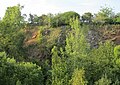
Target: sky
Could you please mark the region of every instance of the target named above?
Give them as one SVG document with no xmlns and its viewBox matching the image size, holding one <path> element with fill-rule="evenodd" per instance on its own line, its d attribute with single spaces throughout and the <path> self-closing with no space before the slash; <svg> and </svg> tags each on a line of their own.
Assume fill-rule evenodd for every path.
<svg viewBox="0 0 120 85">
<path fill-rule="evenodd" d="M 3 17 L 5 13 L 5 9 L 6 11 L 7 7 L 11 6 L 14 6 L 18 4 L 19 4 L 25 7 L 22 10 L 22 14 L 27 14 L 27 15 L 31 13 L 31 14 L 35 14 L 39 15 L 51 13 L 53 14 L 62 13 L 68 11 L 74 11 L 80 14 L 81 15 L 86 12 L 97 13 L 100 9 L 101 6 L 105 6 L 113 8 L 113 11 L 116 13 L 120 12 L 120 0 L 0 0 L 0 17 Z"/>
</svg>

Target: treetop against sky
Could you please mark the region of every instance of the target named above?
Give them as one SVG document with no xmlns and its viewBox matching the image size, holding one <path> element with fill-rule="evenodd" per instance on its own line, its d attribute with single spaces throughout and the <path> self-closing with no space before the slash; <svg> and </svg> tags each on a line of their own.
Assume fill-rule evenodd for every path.
<svg viewBox="0 0 120 85">
<path fill-rule="evenodd" d="M 99 10 L 101 6 L 105 6 L 105 5 L 109 7 L 111 7 L 114 9 L 112 10 L 116 12 L 116 13 L 120 11 L 119 2 L 119 0 L 1 0 L 0 5 L 1 6 L 0 9 L 0 17 L 3 17 L 6 9 L 7 7 L 12 6 L 19 4 L 25 7 L 24 8 L 22 11 L 23 14 L 28 14 L 30 13 L 39 15 L 44 14 L 51 13 L 56 14 L 54 13 L 59 13 L 67 11 L 74 11 L 79 13 L 80 14 L 84 14 L 82 13 L 88 12 L 97 13 Z"/>
</svg>

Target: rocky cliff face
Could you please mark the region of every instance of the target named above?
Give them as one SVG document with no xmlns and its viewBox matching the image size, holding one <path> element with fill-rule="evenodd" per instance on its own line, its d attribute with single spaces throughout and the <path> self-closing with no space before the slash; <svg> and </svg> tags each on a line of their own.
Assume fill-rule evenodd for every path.
<svg viewBox="0 0 120 85">
<path fill-rule="evenodd" d="M 90 29 L 88 32 L 87 36 L 87 40 L 90 45 L 91 48 L 97 48 L 98 47 L 100 42 L 102 42 L 102 43 L 108 40 L 112 42 L 114 42 L 114 44 L 119 45 L 120 45 L 120 25 L 116 26 L 117 25 L 113 26 L 115 25 L 112 25 L 108 26 L 102 26 L 102 28 L 97 29 L 93 28 L 95 29 Z"/>
<path fill-rule="evenodd" d="M 87 40 L 90 45 L 91 48 L 97 48 L 99 46 L 99 42 L 103 39 L 101 39 L 101 34 L 99 33 L 100 32 L 93 29 L 92 29 L 88 31 Z"/>
</svg>

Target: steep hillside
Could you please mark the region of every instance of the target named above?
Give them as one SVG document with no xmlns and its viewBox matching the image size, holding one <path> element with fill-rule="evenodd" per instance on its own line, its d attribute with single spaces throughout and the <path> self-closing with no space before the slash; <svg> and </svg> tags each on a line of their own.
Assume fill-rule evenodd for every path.
<svg viewBox="0 0 120 85">
<path fill-rule="evenodd" d="M 114 42 L 114 44 L 119 45 L 120 43 L 120 25 L 106 25 L 102 26 L 94 28 L 90 28 L 87 35 L 87 41 L 91 44 L 89 45 L 93 48 L 97 48 L 99 45 L 99 43 L 104 43 L 102 42 L 109 41 Z"/>
<path fill-rule="evenodd" d="M 41 60 L 42 59 L 46 58 L 50 58 L 51 54 L 51 50 L 54 45 L 55 45 L 59 47 L 63 47 L 64 49 L 66 36 L 70 31 L 70 28 L 64 27 L 51 28 L 47 27 L 39 27 L 37 26 L 32 28 L 27 28 L 24 30 L 25 34 L 24 47 L 26 50 L 26 52 L 30 59 L 36 58 Z M 102 41 L 102 43 L 108 40 L 113 42 L 118 45 L 119 43 L 120 45 L 120 25 L 103 25 L 105 26 L 100 26 L 97 28 L 89 28 L 87 36 L 87 40 L 89 43 L 92 49 L 93 48 L 98 48 L 99 45 Z"/>
<path fill-rule="evenodd" d="M 50 57 L 51 55 L 51 49 L 52 49 L 54 45 L 59 46 L 64 46 L 65 44 L 65 38 L 66 32 L 66 28 L 61 27 L 55 28 L 44 27 L 40 27 L 36 26 L 37 27 L 29 28 L 30 27 L 24 29 L 25 35 L 24 46 L 23 46 L 25 50 L 26 48 L 26 53 L 29 57 L 29 59 L 35 59 L 42 60 L 48 58 L 52 58 Z"/>
</svg>

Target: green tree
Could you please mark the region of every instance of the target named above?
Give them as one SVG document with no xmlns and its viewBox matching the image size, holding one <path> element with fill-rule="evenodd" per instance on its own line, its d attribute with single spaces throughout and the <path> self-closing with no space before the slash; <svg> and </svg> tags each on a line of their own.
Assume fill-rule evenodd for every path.
<svg viewBox="0 0 120 85">
<path fill-rule="evenodd" d="M 115 59 L 114 59 L 116 64 L 118 67 L 119 69 L 120 65 L 120 45 L 116 46 L 114 49 L 114 53 Z"/>
<path fill-rule="evenodd" d="M 70 11 L 66 12 L 56 15 L 53 20 L 52 25 L 53 27 L 60 26 L 69 25 L 70 21 L 70 17 L 71 18 L 77 17 L 80 18 L 80 15 L 77 13 L 73 11 Z"/>
<path fill-rule="evenodd" d="M 30 24 L 34 24 L 34 15 L 30 14 L 29 13 L 29 17 L 28 20 Z"/>
<path fill-rule="evenodd" d="M 95 85 L 111 85 L 111 80 L 106 77 L 108 76 L 104 75 L 103 77 L 96 82 L 95 81 Z"/>
<path fill-rule="evenodd" d="M 52 58 L 52 85 L 68 85 L 69 79 L 68 81 L 67 69 L 66 62 L 64 58 L 59 56 L 58 57 L 58 52 L 57 47 L 54 46 L 52 50 L 52 55 L 53 53 Z"/>
<path fill-rule="evenodd" d="M 34 15 L 30 14 L 29 13 L 29 17 L 28 20 L 30 25 L 35 26 L 39 26 L 41 23 L 40 17 L 35 14 Z"/>
<path fill-rule="evenodd" d="M 17 85 L 15 84 L 20 85 L 43 85 L 43 77 L 41 69 L 42 68 L 37 65 L 30 62 L 15 62 L 17 61 L 13 58 L 7 58 L 6 54 L 4 53 L 6 52 L 1 52 L 0 55 L 0 62 L 1 60 L 0 65 L 0 82 L 1 82 L 0 84 L 3 85 Z"/>
<path fill-rule="evenodd" d="M 114 50 L 114 54 L 116 58 L 120 58 L 120 45 L 119 45 L 115 47 Z"/>
<path fill-rule="evenodd" d="M 49 14 L 47 15 L 44 14 L 39 17 L 40 21 L 40 25 L 45 26 L 49 26 L 50 28 L 51 24 L 51 23 L 53 15 L 51 14 Z"/>
<path fill-rule="evenodd" d="M 78 70 L 80 69 L 75 69 L 73 73 L 72 78 L 70 82 L 71 82 L 71 85 L 87 85 L 87 81 L 85 79 L 84 73 L 85 73 L 83 69 Z"/>
<path fill-rule="evenodd" d="M 120 13 L 117 13 L 114 18 L 114 22 L 119 23 L 120 23 Z"/>
<path fill-rule="evenodd" d="M 89 12 L 85 13 L 80 17 L 82 18 L 82 22 L 86 23 L 84 22 L 88 23 L 91 23 L 93 18 L 93 15 Z"/>
<path fill-rule="evenodd" d="M 79 68 L 78 69 L 84 68 L 84 66 L 86 63 L 85 64 L 85 59 L 87 59 L 87 54 L 89 49 L 89 45 L 87 43 L 85 39 L 85 37 L 81 28 L 80 27 L 80 22 L 78 18 L 74 18 L 70 20 L 70 25 L 72 30 L 68 35 L 66 39 L 66 42 L 65 53 L 67 57 L 66 62 L 67 60 L 67 66 L 69 78 L 68 80 L 71 80 L 72 79 L 72 75 L 74 75 L 74 74 L 75 69 Z M 79 77 L 76 77 L 76 79 L 79 78 L 77 79 L 81 78 L 80 76 Z M 78 81 L 78 83 L 83 83 L 80 81 Z M 81 74 L 79 73 L 75 74 L 75 75 L 79 74 L 79 75 Z M 73 84 L 75 83 L 73 80 Z"/>
<path fill-rule="evenodd" d="M 4 16 L 2 21 L 6 27 L 11 27 L 11 29 L 7 28 L 9 29 L 5 28 L 8 29 L 5 31 L 9 31 L 7 30 L 11 31 L 15 30 L 19 28 L 20 28 L 20 27 L 22 24 L 22 22 L 21 22 L 23 18 L 22 18 L 21 14 L 21 10 L 23 7 L 19 5 L 11 7 L 8 7 L 5 13 L 5 16 Z"/>
<path fill-rule="evenodd" d="M 109 42 L 107 42 L 105 43 L 100 45 L 99 48 L 91 50 L 91 52 L 87 55 L 89 56 L 87 60 L 88 60 L 87 65 L 83 68 L 87 69 L 85 70 L 86 72 L 86 78 L 91 85 L 96 81 L 100 79 L 102 75 L 106 74 L 108 78 L 110 78 L 114 80 L 113 78 L 112 78 L 114 74 L 112 74 L 113 68 L 112 68 L 114 65 L 114 45 Z"/>
<path fill-rule="evenodd" d="M 20 53 L 19 51 L 21 50 L 18 48 L 18 44 L 19 46 L 23 43 L 24 37 L 23 33 L 24 34 L 21 30 L 21 27 L 22 29 L 24 25 L 22 24 L 24 24 L 23 21 L 23 17 L 21 15 L 21 11 L 22 7 L 19 5 L 11 7 L 9 7 L 7 9 L 4 17 L 3 18 L 3 19 L 0 24 L 0 42 L 1 42 L 0 44 L 1 50 L 6 52 L 7 54 L 12 55 L 13 55 L 14 52 L 14 56 L 19 56 L 16 54 Z M 22 49 L 22 46 L 21 47 Z"/>
<path fill-rule="evenodd" d="M 71 22 L 70 25 L 72 29 L 72 30 L 68 36 L 67 35 L 66 42 L 66 47 L 65 47 L 67 55 L 70 57 L 71 61 L 72 62 L 74 62 L 71 64 L 76 65 L 72 67 L 75 68 L 78 66 L 80 66 L 79 63 L 80 63 L 79 60 L 83 60 L 81 59 L 87 57 L 88 49 L 89 51 L 89 46 L 87 42 L 86 41 L 85 37 L 81 28 L 80 27 L 80 22 L 78 18 L 75 19 L 74 17 L 70 22 Z"/>
<path fill-rule="evenodd" d="M 100 12 L 99 10 L 98 14 L 95 15 L 94 22 L 99 23 L 112 22 L 112 19 L 111 19 L 114 15 L 114 13 L 112 9 L 113 8 L 105 7 L 101 7 Z"/>
</svg>

